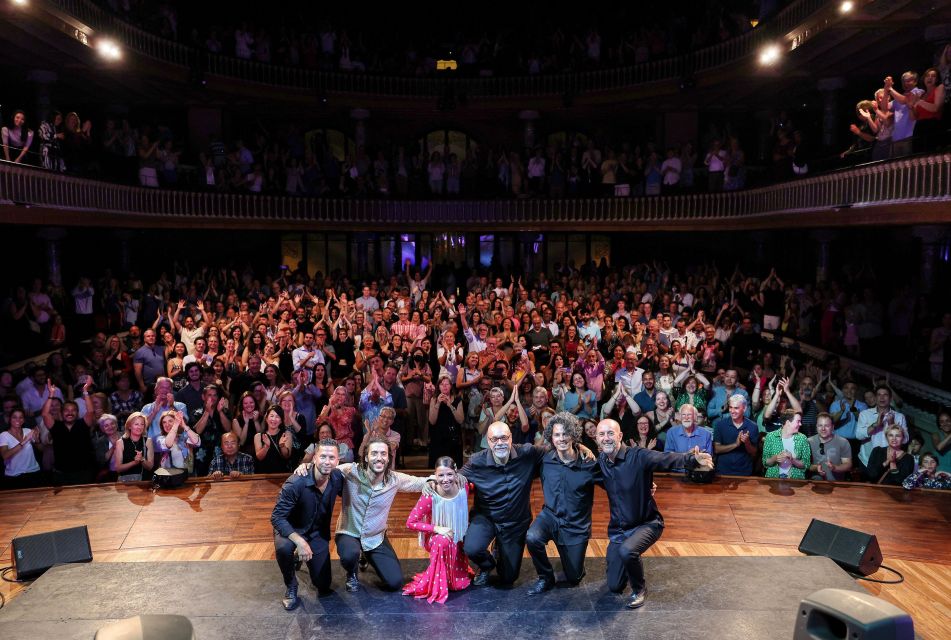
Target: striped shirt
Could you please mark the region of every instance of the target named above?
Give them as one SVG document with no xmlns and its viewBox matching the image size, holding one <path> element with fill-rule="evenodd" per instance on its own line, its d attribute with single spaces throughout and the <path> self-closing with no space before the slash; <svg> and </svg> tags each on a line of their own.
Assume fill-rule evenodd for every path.
<svg viewBox="0 0 951 640">
<path fill-rule="evenodd" d="M 393 471 L 389 480 L 375 486 L 370 485 L 370 480 L 356 463 L 344 463 L 336 467 L 344 474 L 345 483 L 342 498 L 342 506 L 335 533 L 348 535 L 360 539 L 362 550 L 369 551 L 375 549 L 383 542 L 386 532 L 388 515 L 397 492 L 421 492 L 427 482 L 427 477 L 417 477 Z"/>
</svg>

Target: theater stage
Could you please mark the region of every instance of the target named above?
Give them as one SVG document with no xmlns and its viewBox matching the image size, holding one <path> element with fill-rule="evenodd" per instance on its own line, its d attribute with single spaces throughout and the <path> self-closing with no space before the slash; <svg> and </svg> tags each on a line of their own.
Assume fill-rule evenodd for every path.
<svg viewBox="0 0 951 640">
<path fill-rule="evenodd" d="M 764 638 L 792 638 L 799 600 L 818 589 L 828 587 L 860 590 L 851 578 L 828 559 L 819 557 L 687 558 L 646 558 L 649 598 L 637 612 L 622 608 L 626 600 L 605 590 L 603 559 L 588 560 L 588 577 L 576 588 L 558 588 L 540 597 L 527 597 L 524 592 L 534 578 L 529 562 L 524 565 L 520 580 L 512 589 L 476 588 L 453 594 L 445 605 L 433 605 L 397 594 L 382 592 L 375 586 L 372 571 L 363 574 L 364 591 L 352 595 L 343 588 L 344 573 L 335 561 L 333 594 L 317 600 L 304 572 L 300 573 L 302 606 L 292 613 L 283 612 L 279 601 L 284 589 L 275 563 L 265 561 L 145 563 L 98 563 L 57 567 L 48 571 L 0 614 L 0 637 L 9 640 L 55 639 L 70 640 L 91 639 L 100 626 L 133 613 L 173 613 L 189 617 L 200 640 L 346 638 L 391 640 L 507 638 L 545 640 L 558 637 L 594 639 L 700 639 L 760 640 Z M 406 576 L 425 567 L 423 559 L 404 562 Z"/>
<path fill-rule="evenodd" d="M 537 625 L 549 617 L 561 622 L 553 631 L 567 631 L 575 618 L 606 624 L 628 625 L 631 615 L 670 617 L 691 596 L 734 598 L 735 593 L 703 592 L 706 584 L 717 584 L 706 567 L 727 559 L 745 563 L 755 581 L 754 563 L 769 561 L 825 562 L 802 558 L 796 548 L 812 517 L 878 535 L 886 563 L 902 571 L 907 581 L 899 586 L 849 582 L 897 605 L 912 614 L 917 632 L 925 639 L 944 640 L 951 625 L 951 496 L 947 492 L 913 491 L 867 485 L 780 481 L 757 478 L 719 478 L 709 485 L 691 485 L 678 476 L 657 475 L 657 501 L 668 525 L 662 538 L 647 554 L 651 599 L 642 612 L 620 612 L 619 603 L 605 601 L 600 564 L 606 549 L 607 502 L 603 491 L 595 493 L 594 532 L 588 551 L 589 573 L 582 590 L 560 590 L 537 605 L 526 602 L 522 588 L 505 592 L 488 613 L 478 592 L 457 596 L 443 610 L 425 605 L 432 616 L 425 624 L 434 631 L 496 620 L 492 632 L 505 633 L 505 624 Z M 269 517 L 283 477 L 258 476 L 216 483 L 193 480 L 180 489 L 155 493 L 146 485 L 101 485 L 0 493 L 0 557 L 10 558 L 9 542 L 16 537 L 87 524 L 94 556 L 93 565 L 68 568 L 88 571 L 116 563 L 120 570 L 104 593 L 73 580 L 50 600 L 42 597 L 49 625 L 64 620 L 76 598 L 85 598 L 86 609 L 61 627 L 92 629 L 104 618 L 133 615 L 142 611 L 185 613 L 174 601 L 161 608 L 136 609 L 139 601 L 126 603 L 124 595 L 137 571 L 154 572 L 175 590 L 176 580 L 187 575 L 223 576 L 223 571 L 241 571 L 245 561 L 266 561 L 254 571 L 256 590 L 246 602 L 261 607 L 253 614 L 288 621 L 278 602 L 282 586 L 275 566 Z M 401 493 L 390 512 L 389 533 L 397 553 L 404 559 L 423 557 L 415 536 L 404 524 L 417 497 Z M 0 624 L 21 624 L 10 617 L 31 609 L 24 586 L 0 582 L 0 592 L 7 596 L 8 604 L 0 613 Z M 373 590 L 363 600 L 349 601 L 345 592 L 333 597 L 342 606 L 358 612 L 376 606 L 407 608 L 416 604 Z M 195 580 L 195 590 L 184 593 L 189 602 L 217 597 L 229 602 L 229 580 Z M 784 597 L 793 608 L 800 597 L 764 589 L 784 585 L 781 571 L 752 591 L 778 594 L 755 602 L 760 611 L 773 611 Z M 703 637 L 741 637 L 714 626 L 723 614 L 698 616 L 699 605 L 681 614 L 693 627 L 717 630 Z M 323 637 L 323 633 L 304 633 L 316 612 L 311 592 L 304 590 L 310 600 L 300 615 L 306 620 L 288 637 L 297 638 Z M 677 559 L 687 563 L 686 576 L 674 571 L 679 582 L 662 582 L 662 563 Z M 528 607 L 544 607 L 549 616 L 533 615 L 530 621 L 515 612 Z M 446 618 L 445 612 L 471 602 L 473 609 Z M 541 508 L 540 485 L 533 489 L 533 510 Z M 828 585 L 816 582 L 803 587 L 803 595 Z M 0 627 L 0 638 L 12 638 L 13 627 Z M 715 611 L 730 611 L 719 601 L 709 600 Z M 838 581 L 844 574 L 827 562 L 830 572 Z M 522 579 L 529 580 L 530 563 L 526 558 Z M 54 638 L 58 636 L 34 632 L 31 638 Z M 387 627 L 389 635 L 399 631 L 399 624 Z M 564 603 L 577 601 L 573 609 L 562 610 Z M 882 570 L 872 577 L 890 579 Z M 411 566 L 407 561 L 403 574 L 410 576 Z M 704 567 L 695 576 L 689 567 Z M 670 593 L 657 592 L 664 584 Z"/>
</svg>

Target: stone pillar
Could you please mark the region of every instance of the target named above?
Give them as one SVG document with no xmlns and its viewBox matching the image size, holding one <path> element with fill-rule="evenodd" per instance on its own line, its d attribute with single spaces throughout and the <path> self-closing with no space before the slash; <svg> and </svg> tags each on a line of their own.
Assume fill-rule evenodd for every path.
<svg viewBox="0 0 951 640">
<path fill-rule="evenodd" d="M 751 234 L 751 239 L 753 243 L 753 248 L 754 258 L 758 263 L 767 264 L 766 245 L 770 235 L 767 231 L 756 231 Z"/>
<path fill-rule="evenodd" d="M 835 231 L 830 229 L 820 229 L 812 232 L 811 237 L 817 243 L 816 264 L 816 282 L 823 282 L 828 278 L 831 259 L 831 244 L 837 235 Z"/>
<path fill-rule="evenodd" d="M 363 146 L 365 148 L 367 144 L 368 138 L 366 123 L 370 115 L 369 110 L 362 108 L 352 108 L 349 115 L 354 122 L 354 140 L 357 147 Z"/>
<path fill-rule="evenodd" d="M 912 235 L 921 241 L 919 280 L 919 290 L 923 293 L 929 293 L 933 292 L 935 271 L 941 252 L 941 245 L 949 239 L 949 228 L 937 225 L 925 225 L 912 227 Z"/>
<path fill-rule="evenodd" d="M 49 283 L 57 287 L 62 286 L 62 240 L 66 237 L 67 233 L 65 229 L 60 227 L 49 227 L 41 230 L 37 233 L 37 237 L 45 241 L 45 247 L 47 267 L 47 278 Z"/>
<path fill-rule="evenodd" d="M 48 70 L 33 69 L 27 75 L 27 80 L 34 85 L 35 89 L 36 101 L 35 113 L 29 119 L 34 123 L 29 126 L 36 131 L 40 123 L 44 122 L 48 117 L 52 109 L 51 102 L 51 86 L 57 82 L 58 76 L 55 72 Z"/>
<path fill-rule="evenodd" d="M 117 240 L 117 246 L 118 268 L 121 273 L 127 273 L 132 270 L 131 263 L 131 254 L 130 247 L 131 241 L 135 235 L 133 231 L 129 230 L 115 230 L 112 235 Z"/>
<path fill-rule="evenodd" d="M 841 77 L 831 77 L 829 78 L 821 78 L 818 82 L 818 89 L 823 93 L 823 122 L 822 145 L 830 148 L 836 140 L 839 126 L 838 117 L 838 102 L 841 90 L 846 86 L 846 80 Z"/>
<path fill-rule="evenodd" d="M 523 122 L 523 141 L 525 149 L 533 149 L 538 143 L 536 129 L 536 122 L 539 117 L 539 112 L 535 110 L 521 110 L 518 115 L 519 119 Z"/>
</svg>

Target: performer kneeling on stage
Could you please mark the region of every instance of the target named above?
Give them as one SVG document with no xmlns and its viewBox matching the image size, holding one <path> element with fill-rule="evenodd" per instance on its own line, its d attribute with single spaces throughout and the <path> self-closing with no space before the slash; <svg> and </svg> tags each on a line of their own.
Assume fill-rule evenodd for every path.
<svg viewBox="0 0 951 640">
<path fill-rule="evenodd" d="M 596 440 L 600 450 L 598 459 L 610 505 L 610 518 L 608 528 L 609 542 L 606 561 L 607 585 L 614 593 L 622 593 L 630 582 L 632 594 L 626 606 L 634 610 L 644 604 L 646 595 L 645 580 L 641 555 L 661 537 L 664 525 L 663 519 L 652 496 L 652 472 L 682 468 L 691 469 L 697 466 L 713 467 L 712 455 L 695 450 L 685 453 L 661 453 L 646 449 L 629 447 L 622 442 L 620 424 L 608 418 L 597 425 Z"/>
<path fill-rule="evenodd" d="M 298 593 L 298 584 L 295 571 L 295 550 L 299 560 L 306 563 L 312 581 L 320 596 L 330 592 L 331 576 L 329 552 L 330 525 L 334 502 L 344 489 L 344 477 L 337 468 L 338 458 L 338 443 L 331 438 L 319 441 L 314 461 L 304 476 L 291 476 L 284 484 L 271 517 L 271 521 L 275 531 L 275 553 L 287 589 L 281 602 L 286 610 L 293 610 L 299 604 Z"/>
<path fill-rule="evenodd" d="M 404 587 L 403 594 L 433 602 L 445 603 L 449 592 L 462 590 L 469 586 L 472 573 L 462 547 L 462 542 L 468 526 L 468 504 L 466 488 L 459 486 L 455 462 L 452 457 L 444 456 L 437 459 L 435 468 L 436 490 L 433 495 L 422 495 L 407 519 L 407 527 L 420 532 L 420 545 L 430 553 L 430 565 L 425 571 L 416 575 L 410 584 Z"/>
<path fill-rule="evenodd" d="M 554 540 L 560 556 L 566 579 L 572 586 L 577 585 L 585 575 L 584 560 L 588 542 L 591 534 L 593 497 L 596 476 L 600 476 L 597 460 L 592 456 L 583 457 L 579 448 L 582 430 L 579 419 L 569 412 L 559 412 L 552 417 L 544 431 L 544 440 L 553 448 L 542 457 L 540 472 L 544 497 L 543 507 L 528 530 L 526 544 L 539 578 L 528 591 L 528 595 L 537 595 L 554 588 L 555 574 L 546 552 L 547 542 Z"/>
</svg>

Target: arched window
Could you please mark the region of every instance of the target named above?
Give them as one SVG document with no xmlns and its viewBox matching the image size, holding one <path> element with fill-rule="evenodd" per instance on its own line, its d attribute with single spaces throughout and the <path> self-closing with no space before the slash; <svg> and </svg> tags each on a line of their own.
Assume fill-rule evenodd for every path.
<svg viewBox="0 0 951 640">
<path fill-rule="evenodd" d="M 354 140 L 343 132 L 335 129 L 326 129 L 320 128 L 309 131 L 305 134 L 305 140 L 306 148 L 316 153 L 319 155 L 320 147 L 324 147 L 335 158 L 342 163 L 348 155 L 356 152 L 356 144 Z"/>
<path fill-rule="evenodd" d="M 432 131 L 424 135 L 419 141 L 420 146 L 426 151 L 426 155 L 430 156 L 433 152 L 438 151 L 443 155 L 455 154 L 461 163 L 468 155 L 474 151 L 479 144 L 467 134 L 460 131 L 444 129 Z"/>
</svg>

